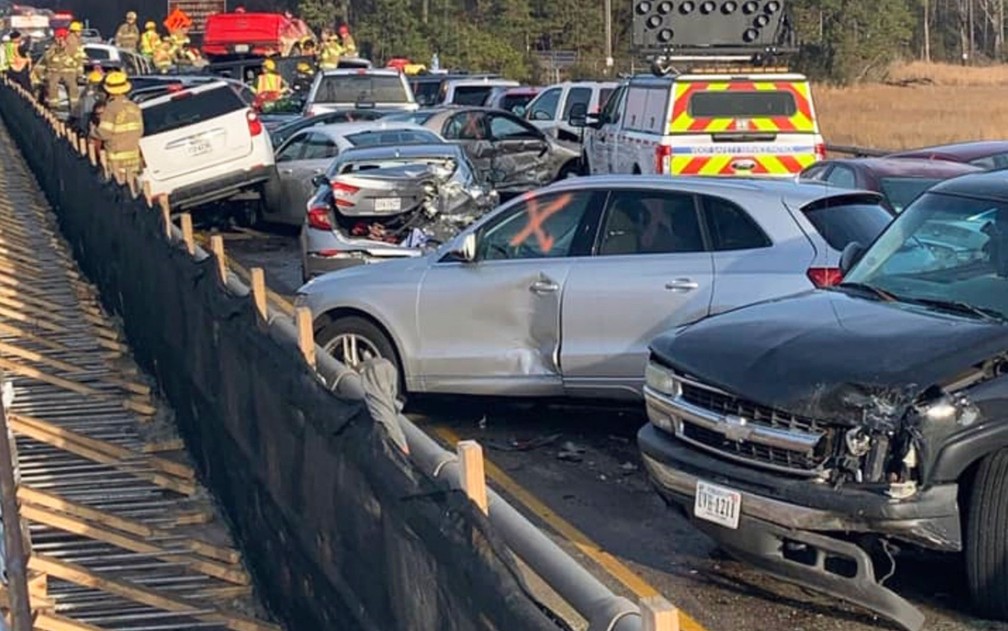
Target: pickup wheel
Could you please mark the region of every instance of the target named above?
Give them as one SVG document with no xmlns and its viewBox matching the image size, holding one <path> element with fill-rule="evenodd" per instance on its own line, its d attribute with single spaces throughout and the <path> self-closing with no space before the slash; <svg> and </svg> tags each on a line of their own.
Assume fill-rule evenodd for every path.
<svg viewBox="0 0 1008 631">
<path fill-rule="evenodd" d="M 982 459 L 976 474 L 971 492 L 968 517 L 966 526 L 965 555 L 968 583 L 974 607 L 984 617 L 1003 620 L 1008 619 L 1008 449 L 1002 449 Z"/>
</svg>

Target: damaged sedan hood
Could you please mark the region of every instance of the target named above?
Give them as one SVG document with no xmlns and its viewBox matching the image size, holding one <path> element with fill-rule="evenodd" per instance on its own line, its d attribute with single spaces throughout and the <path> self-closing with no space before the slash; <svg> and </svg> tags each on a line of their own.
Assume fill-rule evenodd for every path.
<svg viewBox="0 0 1008 631">
<path fill-rule="evenodd" d="M 747 400 L 804 417 L 860 423 L 871 413 L 899 416 L 926 388 L 950 379 L 975 365 L 1008 349 L 1008 326 L 956 317 L 901 303 L 888 303 L 853 297 L 838 291 L 815 291 L 753 305 L 712 317 L 657 338 L 651 345 L 656 357 L 681 372 Z"/>
</svg>

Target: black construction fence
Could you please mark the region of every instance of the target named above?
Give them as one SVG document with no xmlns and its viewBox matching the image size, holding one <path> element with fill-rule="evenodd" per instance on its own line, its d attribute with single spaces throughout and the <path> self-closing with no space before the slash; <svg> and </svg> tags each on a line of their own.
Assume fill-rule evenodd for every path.
<svg viewBox="0 0 1008 631">
<path fill-rule="evenodd" d="M 492 531 L 486 517 L 463 495 L 426 476 L 393 444 L 362 403 L 341 398 L 329 391 L 302 358 L 294 339 L 259 323 L 250 298 L 224 290 L 212 257 L 197 262 L 181 245 L 167 240 L 161 213 L 123 187 L 103 180 L 91 163 L 54 134 L 50 124 L 21 93 L 0 84 L 0 114 L 50 202 L 85 274 L 99 287 L 105 306 L 121 316 L 135 357 L 158 382 L 204 478 L 227 512 L 260 593 L 275 616 L 290 630 L 444 631 L 486 629 L 517 631 L 558 628 L 553 617 L 526 589 L 510 551 Z"/>
</svg>

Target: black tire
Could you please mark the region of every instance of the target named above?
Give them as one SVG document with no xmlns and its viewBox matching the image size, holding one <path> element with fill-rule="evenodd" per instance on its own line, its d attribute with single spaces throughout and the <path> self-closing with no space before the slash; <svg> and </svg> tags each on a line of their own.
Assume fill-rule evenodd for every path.
<svg viewBox="0 0 1008 631">
<path fill-rule="evenodd" d="M 400 398 L 405 396 L 404 378 L 401 364 L 393 344 L 387 335 L 376 325 L 368 319 L 358 316 L 346 316 L 332 320 L 321 327 L 315 334 L 316 343 L 323 348 L 338 336 L 345 334 L 354 334 L 367 340 L 375 349 L 379 356 L 392 362 L 397 372 L 399 380 L 399 392 Z M 340 359 L 339 354 L 333 354 L 335 358 Z"/>
<path fill-rule="evenodd" d="M 261 199 L 239 203 L 234 211 L 235 221 L 237 225 L 243 228 L 254 228 L 260 225 L 263 219 L 264 204 L 261 198 Z"/>
<path fill-rule="evenodd" d="M 632 174 L 635 175 L 640 175 L 643 173 L 638 165 L 635 165 L 632 170 Z"/>
<path fill-rule="evenodd" d="M 1008 620 L 1008 449 L 1002 449 L 983 459 L 978 467 L 971 491 L 969 511 L 966 525 L 965 558 L 969 590 L 975 610 L 985 618 Z"/>
</svg>

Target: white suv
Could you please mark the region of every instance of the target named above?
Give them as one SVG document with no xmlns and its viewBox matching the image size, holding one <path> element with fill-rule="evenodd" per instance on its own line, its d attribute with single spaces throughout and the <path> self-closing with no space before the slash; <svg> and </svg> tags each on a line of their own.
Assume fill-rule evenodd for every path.
<svg viewBox="0 0 1008 631">
<path fill-rule="evenodd" d="M 172 208 L 177 210 L 231 198 L 241 193 L 259 191 L 275 172 L 273 150 L 269 136 L 258 116 L 227 82 L 215 81 L 175 92 L 140 103 L 144 125 L 144 135 L 140 144 L 145 167 L 141 178 L 149 183 L 153 195 L 168 195 Z"/>
</svg>

